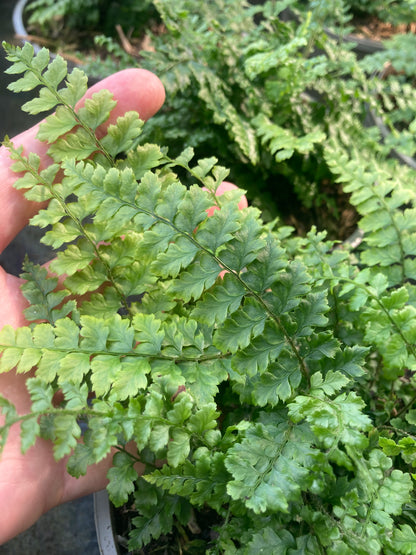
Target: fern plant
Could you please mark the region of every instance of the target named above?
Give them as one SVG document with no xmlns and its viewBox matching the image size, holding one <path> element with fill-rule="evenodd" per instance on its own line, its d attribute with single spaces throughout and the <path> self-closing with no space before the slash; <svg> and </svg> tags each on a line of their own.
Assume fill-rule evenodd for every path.
<svg viewBox="0 0 416 555">
<path fill-rule="evenodd" d="M 112 37 L 117 36 L 116 26 L 119 25 L 127 30 L 133 27 L 135 38 L 141 37 L 148 25 L 157 22 L 157 13 L 151 0 L 125 0 L 121 2 L 110 0 L 27 0 L 23 9 L 23 17 L 28 29 L 32 35 L 46 38 L 46 44 L 55 43 L 54 49 L 61 52 L 65 51 L 69 57 L 85 56 L 85 52 L 90 53 L 94 50 L 94 36 L 103 33 Z"/>
<path fill-rule="evenodd" d="M 407 24 L 411 24 L 414 20 L 414 16 L 416 5 L 415 0 L 336 0 L 330 4 L 321 0 L 291 0 L 291 4 L 302 11 L 308 10 L 313 10 L 319 20 L 323 23 L 333 25 L 337 27 L 350 23 L 354 16 L 359 18 L 366 17 L 374 17 L 393 26 Z"/>
<path fill-rule="evenodd" d="M 41 436 L 53 442 L 55 459 L 69 455 L 68 472 L 77 478 L 115 449 L 107 490 L 114 506 L 128 505 L 131 516 L 128 548 L 134 553 L 160 535 L 194 526 L 199 514 L 214 513 L 213 533 L 196 547 L 199 553 L 257 554 L 266 550 L 280 554 L 416 554 L 414 478 L 416 451 L 415 367 L 416 305 L 414 244 L 416 239 L 414 174 L 383 155 L 371 137 L 361 145 L 347 139 L 348 120 L 341 119 L 323 144 L 326 163 L 349 193 L 361 217 L 363 240 L 355 249 L 326 240 L 325 233 L 311 229 L 305 238 L 275 221 L 264 224 L 256 207 L 238 210 L 239 190 L 217 197 L 214 192 L 229 172 L 212 157 L 195 161 L 191 147 L 172 158 L 165 147 L 141 141 L 143 125 L 136 113 L 126 113 L 99 139 L 94 130 L 107 118 L 114 102 L 107 90 L 95 94 L 77 114 L 73 108 L 86 89 L 86 76 L 77 68 L 67 75 L 66 64 L 59 56 L 51 62 L 45 48 L 35 55 L 29 43 L 21 49 L 4 43 L 12 74 L 23 74 L 11 86 L 14 91 L 39 89 L 37 96 L 22 107 L 31 114 L 56 109 L 40 126 L 39 138 L 48 142 L 52 165 L 40 170 L 37 155 L 25 156 L 6 138 L 17 172 L 24 172 L 15 184 L 30 199 L 50 202 L 30 223 L 46 229 L 43 241 L 58 251 L 50 267 L 55 277 L 28 260 L 24 264 L 27 327 L 0 331 L 0 371 L 35 372 L 26 382 L 32 401 L 32 412 L 20 416 L 8 399 L 0 397 L 5 423 L 0 430 L 1 445 L 5 445 L 10 427 L 19 421 L 24 452 Z M 138 459 L 146 465 L 144 476 L 138 476 L 134 466 Z M 207 208 L 218 207 L 209 218 Z"/>
<path fill-rule="evenodd" d="M 373 118 L 380 128 L 386 145 L 401 156 L 405 162 L 416 168 L 416 163 L 412 158 L 416 152 L 415 132 L 416 126 L 415 114 L 416 104 L 416 95 L 415 86 L 416 68 L 412 54 L 416 43 L 416 36 L 412 33 L 397 34 L 391 39 L 385 42 L 385 50 L 368 56 L 360 62 L 361 67 L 372 76 L 371 85 L 379 101 L 373 109 Z"/>
<path fill-rule="evenodd" d="M 393 25 L 410 24 L 414 19 L 416 4 L 414 0 L 377 0 L 373 1 L 367 0 L 345 0 L 345 3 L 348 9 L 353 13 L 374 15 L 378 18 Z"/>
<path fill-rule="evenodd" d="M 302 220 L 311 219 L 321 229 L 326 228 L 334 238 L 339 225 L 340 211 L 337 201 L 339 192 L 333 184 L 333 177 L 323 157 L 323 145 L 333 123 L 346 108 L 360 124 L 365 118 L 364 104 L 370 96 L 364 73 L 358 65 L 353 52 L 347 52 L 325 34 L 313 15 L 300 23 L 283 19 L 284 11 L 292 2 L 265 2 L 259 5 L 233 0 L 214 0 L 203 5 L 193 0 L 155 0 L 155 5 L 165 29 L 163 33 L 150 34 L 154 51 L 144 51 L 140 65 L 158 74 L 168 92 L 168 100 L 164 109 L 142 130 L 147 141 L 166 144 L 172 154 L 178 154 L 186 145 L 194 148 L 197 157 L 209 157 L 215 148 L 220 164 L 230 168 L 230 179 L 241 184 L 252 203 L 261 209 L 265 218 L 271 220 L 278 215 L 302 228 Z M 333 230 L 321 223 L 322 206 L 330 203 L 333 208 Z M 137 64 L 136 60 L 123 58 L 118 65 L 105 64 L 105 72 Z M 101 37 L 100 42 L 114 49 L 115 43 Z M 294 214 L 293 206 L 302 207 L 302 215 Z"/>
<path fill-rule="evenodd" d="M 167 144 L 172 155 L 177 155 L 186 145 L 194 148 L 197 157 L 208 157 L 216 150 L 220 164 L 230 168 L 230 179 L 241 184 L 253 204 L 261 208 L 264 218 L 271 220 L 278 215 L 302 231 L 312 222 L 320 229 L 327 230 L 331 238 L 339 238 L 339 222 L 342 212 L 341 194 L 323 154 L 323 145 L 344 111 L 349 111 L 352 117 L 349 123 L 356 133 L 366 118 L 366 105 L 377 103 L 376 113 L 381 112 L 381 103 L 376 101 L 364 67 L 358 64 L 355 53 L 329 36 L 322 24 L 328 11 L 341 23 L 347 8 L 345 2 L 279 2 L 269 1 L 256 5 L 238 0 L 214 0 L 202 6 L 194 0 L 154 0 L 154 5 L 163 24 L 163 32 L 149 33 L 154 51 L 143 52 L 140 65 L 158 74 L 169 94 L 165 108 L 142 130 L 146 141 Z M 87 67 L 87 72 L 104 76 L 118 69 L 137 65 L 137 59 L 127 55 L 113 38 L 103 35 L 97 38 L 98 47 L 106 47 L 109 55 L 101 62 L 94 62 Z M 332 221 L 322 222 L 323 207 L 330 204 L 332 208 Z M 297 10 L 298 20 L 284 18 L 287 8 Z M 351 232 L 352 225 L 344 225 L 342 239 Z M 396 141 L 410 141 L 402 135 Z"/>
</svg>

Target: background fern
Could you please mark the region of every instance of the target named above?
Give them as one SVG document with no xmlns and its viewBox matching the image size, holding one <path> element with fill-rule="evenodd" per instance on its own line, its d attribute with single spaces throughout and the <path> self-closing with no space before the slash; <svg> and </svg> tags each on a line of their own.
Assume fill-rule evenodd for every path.
<svg viewBox="0 0 416 555">
<path fill-rule="evenodd" d="M 298 25 L 296 21 L 285 21 L 281 13 L 290 2 L 266 2 L 260 6 L 228 0 L 217 0 L 202 8 L 191 1 L 173 2 L 154 2 L 166 30 L 150 35 L 155 52 L 142 52 L 141 65 L 157 73 L 161 78 L 168 92 L 168 99 L 164 109 L 145 127 L 145 140 L 167 144 L 171 153 L 177 155 L 186 146 L 193 146 L 197 157 L 208 157 L 215 151 L 221 164 L 231 169 L 231 179 L 245 189 L 252 203 L 262 210 L 264 218 L 271 220 L 278 214 L 288 221 L 291 215 L 298 228 L 302 229 L 302 221 L 314 214 L 313 221 L 320 228 L 327 227 L 320 221 L 321 205 L 331 202 L 335 220 L 339 218 L 336 189 L 333 185 L 333 177 L 322 155 L 322 145 L 334 120 L 339 117 L 340 97 L 352 103 L 347 108 L 357 123 L 362 123 L 365 114 L 363 103 L 368 91 L 362 89 L 363 74 L 356 65 L 354 55 L 343 51 L 319 29 L 311 18 Z M 103 71 L 109 71 L 138 63 L 131 58 Z M 337 77 L 350 75 L 353 70 L 355 79 L 343 81 Z M 305 206 L 301 214 L 296 213 L 293 206 Z M 320 48 L 319 55 L 308 57 L 316 48 Z"/>
</svg>

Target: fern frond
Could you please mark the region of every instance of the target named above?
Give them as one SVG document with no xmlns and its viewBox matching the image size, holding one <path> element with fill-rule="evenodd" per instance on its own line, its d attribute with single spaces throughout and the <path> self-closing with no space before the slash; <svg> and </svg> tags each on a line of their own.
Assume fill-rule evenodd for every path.
<svg viewBox="0 0 416 555">
<path fill-rule="evenodd" d="M 275 158 L 278 162 L 291 158 L 295 151 L 305 154 L 313 150 L 316 144 L 322 144 L 326 137 L 325 133 L 319 130 L 316 130 L 309 133 L 305 134 L 298 138 L 291 131 L 271 122 L 264 114 L 259 114 L 253 121 L 257 135 L 262 139 L 262 144 L 266 144 Z"/>
<path fill-rule="evenodd" d="M 57 289 L 58 279 L 47 276 L 47 271 L 46 269 L 32 263 L 26 258 L 23 264 L 21 277 L 27 281 L 22 286 L 22 292 L 31 305 L 25 311 L 25 316 L 28 321 L 47 321 L 51 324 L 64 317 L 76 310 L 76 305 L 74 299 L 63 303 L 69 292 L 64 289 Z"/>
<path fill-rule="evenodd" d="M 287 511 L 289 503 L 299 500 L 301 491 L 307 487 L 309 473 L 306 468 L 314 454 L 308 429 L 302 426 L 294 427 L 290 424 L 281 424 L 277 426 L 267 426 L 258 424 L 249 428 L 245 433 L 245 438 L 229 450 L 225 463 L 227 470 L 231 473 L 232 477 L 227 486 L 227 491 L 233 499 L 243 501 L 245 505 L 256 513 L 261 513 L 267 511 Z"/>
<path fill-rule="evenodd" d="M 404 168 L 397 170 L 387 163 L 379 162 L 374 158 L 369 158 L 355 150 L 349 156 L 332 145 L 326 149 L 327 162 L 339 182 L 344 183 L 344 191 L 351 193 L 351 202 L 362 216 L 358 226 L 365 232 L 364 240 L 367 246 L 361 256 L 362 262 L 371 267 L 381 266 L 391 285 L 401 284 L 414 277 L 412 260 L 414 251 L 415 225 L 412 217 L 416 198 L 414 190 L 403 185 L 397 173 L 399 170 L 405 184 L 411 177 L 410 171 Z"/>
</svg>

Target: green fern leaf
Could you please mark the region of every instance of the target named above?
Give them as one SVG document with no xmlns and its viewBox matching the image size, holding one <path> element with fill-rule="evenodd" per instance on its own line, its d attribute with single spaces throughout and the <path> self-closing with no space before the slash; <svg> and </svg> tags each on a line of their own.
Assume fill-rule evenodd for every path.
<svg viewBox="0 0 416 555">
<path fill-rule="evenodd" d="M 13 404 L 4 397 L 0 396 L 0 414 L 2 414 L 3 424 L 0 428 L 0 454 L 3 450 L 5 445 L 8 438 L 9 432 L 10 427 L 18 420 L 18 415 L 16 410 Z"/>
<path fill-rule="evenodd" d="M 178 212 L 175 217 L 174 222 L 177 227 L 183 232 L 191 235 L 201 222 L 207 218 L 206 212 L 211 205 L 211 201 L 207 193 L 197 186 L 191 186 L 188 192 L 178 206 Z"/>
<path fill-rule="evenodd" d="M 167 454 L 167 458 L 168 464 L 174 468 L 184 463 L 189 454 L 190 450 L 190 438 L 189 434 L 184 430 L 178 428 L 172 430 L 171 438 L 168 445 Z"/>
<path fill-rule="evenodd" d="M 43 80 L 47 83 L 53 88 L 57 88 L 61 83 L 67 76 L 67 64 L 65 60 L 60 56 L 56 56 L 48 65 L 46 70 L 43 74 Z M 39 57 L 39 53 L 33 60 L 34 65 L 39 71 L 40 67 L 37 67 L 37 58 Z M 49 55 L 48 51 L 44 56 L 45 60 Z"/>
<path fill-rule="evenodd" d="M 40 427 L 37 416 L 24 420 L 21 424 L 21 444 L 22 452 L 25 453 L 35 444 L 37 438 L 40 434 Z"/>
<path fill-rule="evenodd" d="M 357 125 L 361 92 L 347 80 L 334 91 L 327 75 L 338 75 L 339 48 L 319 37 L 330 56 L 316 56 L 300 68 L 299 46 L 312 39 L 307 18 L 292 41 L 294 27 L 278 17 L 286 2 L 264 6 L 268 16 L 255 24 L 252 17 L 264 9 L 226 0 L 218 11 L 205 2 L 196 13 L 190 0 L 156 2 L 182 40 L 180 48 L 163 48 L 154 55 L 165 70 L 175 106 L 144 126 L 136 113 L 128 113 L 97 137 L 96 129 L 106 122 L 116 103 L 108 91 L 99 92 L 74 110 L 86 91 L 87 79 L 78 69 L 67 76 L 63 59 L 50 62 L 46 49 L 35 56 L 32 47 L 5 47 L 16 79 L 14 91 L 40 91 L 25 107 L 31 112 L 56 109 L 40 126 L 38 139 L 48 142 L 54 163 L 43 170 L 40 157 L 6 142 L 18 178 L 15 185 L 32 201 L 50 201 L 30 222 L 44 230 L 43 242 L 60 251 L 50 268 L 56 275 L 25 261 L 23 290 L 31 305 L 26 314 L 33 324 L 16 330 L 6 326 L 0 332 L 0 372 L 34 373 L 27 381 L 32 411 L 21 415 L 1 397 L 0 446 L 4 446 L 10 426 L 20 424 L 23 450 L 29 450 L 39 436 L 53 444 L 55 458 L 68 457 L 68 471 L 78 477 L 117 448 L 108 488 L 115 503 L 133 502 L 137 512 L 129 548 L 138 551 L 151 539 L 189 522 L 192 506 L 215 509 L 221 519 L 212 549 L 232 553 L 273 549 L 289 553 L 412 553 L 414 538 L 406 526 L 413 521 L 411 469 L 415 461 L 412 373 L 416 367 L 415 287 L 412 280 L 416 275 L 416 194 L 411 185 L 414 175 L 384 156 L 388 145 L 376 145 L 376 134 Z M 301 195 L 302 177 L 294 173 L 292 154 L 313 170 L 317 184 L 330 172 L 356 206 L 364 236 L 359 247 L 337 244 L 315 229 L 298 238 L 288 226 L 264 224 L 258 208 L 237 209 L 243 190 L 215 194 L 228 172 L 213 155 L 195 161 L 192 147 L 172 158 L 165 147 L 143 143 L 166 122 L 176 151 L 185 139 L 202 153 L 214 136 L 220 157 L 245 164 L 235 175 L 261 189 L 265 173 L 283 172 Z M 346 116 L 336 111 L 329 125 L 314 127 L 322 118 L 321 105 L 299 97 L 307 85 L 328 100 L 328 115 L 334 98 L 354 98 L 353 110 Z M 139 479 L 133 466 L 138 458 L 150 467 L 157 458 L 167 463 Z M 178 86 L 180 79 L 198 102 L 183 121 L 186 94 Z M 189 138 L 183 129 L 197 112 L 203 128 Z M 344 61 L 352 81 L 357 73 L 351 54 Z M 288 62 L 271 74 L 277 51 Z M 308 189 L 309 200 L 320 196 L 314 185 Z M 213 116 L 216 133 L 202 124 Z M 263 142 L 261 169 L 255 169 Z M 80 422 L 87 428 L 81 444 Z M 202 55 L 193 60 L 194 44 Z M 351 132 L 356 145 L 345 142 Z"/>
<path fill-rule="evenodd" d="M 41 380 L 46 383 L 52 383 L 56 377 L 59 369 L 63 354 L 60 350 L 48 349 L 43 349 L 42 356 L 38 364 L 36 375 Z"/>
<path fill-rule="evenodd" d="M 366 514 L 358 512 L 359 517 L 367 523 L 368 529 L 367 534 L 371 534 L 371 530 L 375 526 L 384 531 L 393 529 L 393 516 L 399 514 L 404 503 L 409 502 L 409 493 L 412 488 L 411 477 L 397 469 L 390 472 L 391 460 L 379 450 L 372 450 L 368 460 L 363 461 L 356 459 L 363 489 L 361 500 L 358 496 L 350 498 L 349 507 L 343 499 L 344 509 L 336 507 L 335 513 L 342 521 L 352 515 L 352 510 L 357 514 L 357 504 L 368 503 L 368 510 Z M 356 529 L 362 525 L 358 523 Z"/>
<path fill-rule="evenodd" d="M 27 112 L 32 115 L 36 115 L 42 112 L 48 111 L 54 109 L 58 103 L 58 100 L 53 92 L 46 88 L 41 88 L 39 92 L 39 97 L 31 100 L 22 105 L 22 110 Z"/>
<path fill-rule="evenodd" d="M 78 116 L 83 123 L 93 130 L 97 130 L 98 126 L 108 120 L 111 111 L 116 106 L 116 102 L 113 98 L 113 96 L 109 91 L 104 89 L 93 94 L 91 98 L 86 99 L 84 104 L 77 112 Z"/>
<path fill-rule="evenodd" d="M 111 156 L 116 157 L 119 153 L 124 152 L 129 150 L 135 140 L 140 136 L 143 123 L 136 112 L 127 112 L 125 115 L 118 118 L 116 124 L 108 125 L 107 133 L 100 143 Z M 103 118 L 104 122 L 108 117 L 108 116 Z"/>
<path fill-rule="evenodd" d="M 215 323 L 223 323 L 228 315 L 236 311 L 239 307 L 245 293 L 245 289 L 241 283 L 237 281 L 229 274 L 225 274 L 222 282 L 214 285 L 209 291 L 205 292 L 201 299 L 197 302 L 195 307 L 192 312 L 193 317 L 211 327 Z"/>
<path fill-rule="evenodd" d="M 15 330 L 10 326 L 4 326 L 0 332 L 0 347 L 2 354 L 0 361 L 0 371 L 5 372 L 11 370 L 16 367 L 17 372 L 29 372 L 33 366 L 33 362 L 37 359 L 36 365 L 39 360 L 38 355 L 38 350 L 33 348 L 32 334 L 28 328 L 22 328 Z M 27 357 L 23 358 L 25 348 L 29 349 Z"/>
<path fill-rule="evenodd" d="M 112 385 L 121 372 L 121 364 L 119 356 L 99 354 L 88 364 L 88 370 L 91 365 L 92 374 L 91 378 L 94 389 L 99 396 L 106 395 L 109 391 Z"/>
<path fill-rule="evenodd" d="M 181 273 L 180 277 L 172 281 L 169 291 L 175 298 L 180 298 L 186 302 L 193 298 L 196 300 L 200 298 L 203 292 L 214 284 L 217 279 L 220 269 L 219 263 L 206 253 L 202 253 L 201 255 L 197 255 L 186 271 Z"/>
<path fill-rule="evenodd" d="M 91 144 L 91 139 L 89 133 L 83 128 L 79 128 L 73 133 L 59 139 L 51 145 L 48 152 L 51 155 L 55 162 L 60 162 L 68 158 L 72 158 L 76 160 L 83 160 L 90 157 L 97 149 L 96 145 Z"/>
<path fill-rule="evenodd" d="M 55 322 L 55 326 L 54 330 L 56 337 L 55 342 L 55 346 L 60 349 L 64 350 L 73 351 L 78 351 L 79 345 L 80 333 L 79 327 L 75 321 L 65 318 Z"/>
<path fill-rule="evenodd" d="M 115 506 L 121 506 L 122 504 L 127 502 L 129 494 L 134 491 L 134 482 L 137 478 L 137 473 L 134 468 L 132 459 L 127 453 L 119 452 L 114 455 L 113 460 L 113 466 L 108 473 L 109 482 L 107 489 L 111 500 Z"/>
<path fill-rule="evenodd" d="M 135 338 L 139 343 L 135 350 L 138 353 L 145 353 L 148 355 L 155 355 L 159 354 L 164 336 L 163 330 L 161 330 L 161 321 L 155 318 L 153 314 L 148 315 L 138 313 L 133 319 L 133 326 L 136 331 Z"/>
<path fill-rule="evenodd" d="M 84 376 L 90 371 L 90 357 L 89 353 L 81 352 L 73 352 L 65 355 L 61 358 L 59 366 L 59 383 L 66 382 L 76 384 L 82 382 Z"/>
<path fill-rule="evenodd" d="M 256 301 L 250 298 L 247 298 L 243 307 L 237 311 L 223 323 L 222 327 L 216 330 L 214 341 L 215 346 L 225 352 L 228 350 L 233 353 L 248 346 L 252 339 L 262 334 L 267 317 L 263 307 Z"/>
<path fill-rule="evenodd" d="M 267 321 L 264 327 L 264 333 L 251 341 L 249 345 L 245 348 L 236 352 L 231 361 L 232 368 L 238 374 L 251 376 L 255 376 L 257 373 L 261 374 L 267 370 L 268 366 L 271 362 L 275 361 L 287 346 L 286 339 L 283 331 L 277 327 L 275 323 Z"/>
<path fill-rule="evenodd" d="M 295 553 L 294 549 L 295 545 L 294 539 L 290 532 L 283 530 L 275 531 L 270 528 L 266 528 L 265 530 L 255 533 L 252 538 L 247 547 L 247 555 L 255 555 L 269 551 L 272 553 L 278 553 L 282 555 L 285 555 L 289 553 Z"/>
<path fill-rule="evenodd" d="M 194 505 L 201 506 L 207 504 L 212 507 L 219 507 L 220 499 L 225 495 L 228 497 L 225 490 L 228 473 L 224 466 L 224 456 L 220 453 L 215 453 L 211 455 L 205 448 L 201 448 L 196 453 L 196 460 L 194 465 L 188 459 L 180 470 L 171 468 L 166 465 L 161 470 L 156 470 L 150 474 L 145 476 L 145 480 L 150 484 L 154 484 L 173 495 L 184 491 Z"/>
<path fill-rule="evenodd" d="M 63 414 L 57 414 L 54 418 L 54 431 L 55 435 L 54 440 L 54 458 L 58 460 L 71 453 L 76 446 L 81 435 L 81 430 L 77 421 L 76 416 Z"/>
<path fill-rule="evenodd" d="M 324 314 L 328 311 L 329 307 L 327 303 L 326 292 L 311 294 L 301 301 L 295 312 L 294 317 L 297 322 L 297 329 L 295 333 L 296 337 L 308 336 L 312 334 L 316 327 L 322 327 L 329 321 Z"/>
<path fill-rule="evenodd" d="M 178 275 L 182 268 L 187 268 L 194 260 L 199 250 L 197 245 L 189 241 L 187 237 L 179 237 L 175 243 L 170 243 L 166 252 L 159 254 L 156 260 L 152 263 L 151 267 L 152 271 L 164 277 L 175 277 Z"/>
<path fill-rule="evenodd" d="M 265 240 L 263 249 L 258 252 L 256 259 L 251 262 L 249 267 L 250 271 L 244 277 L 244 282 L 255 291 L 259 293 L 266 291 L 273 283 L 276 278 L 278 273 L 286 267 L 287 263 L 286 255 L 284 250 L 272 235 L 268 234 Z"/>
<path fill-rule="evenodd" d="M 261 407 L 268 405 L 272 407 L 278 405 L 279 401 L 287 401 L 292 397 L 302 381 L 302 374 L 300 369 L 298 360 L 286 354 L 282 354 L 277 361 L 269 365 L 266 371 L 260 376 L 255 376 L 246 383 L 242 389 L 238 388 L 240 395 L 244 396 L 249 395 L 252 400 Z"/>
<path fill-rule="evenodd" d="M 271 287 L 271 295 L 267 295 L 267 302 L 274 310 L 278 314 L 282 314 L 293 310 L 300 302 L 300 298 L 306 294 L 310 288 L 311 279 L 304 266 L 296 262 L 294 262 L 287 267 L 286 273 L 279 273 L 276 281 Z"/>
<path fill-rule="evenodd" d="M 264 240 L 261 236 L 262 228 L 258 217 L 260 213 L 255 209 L 247 209 L 239 212 L 239 218 L 240 230 L 234 233 L 234 239 L 228 242 L 225 250 L 220 254 L 220 258 L 226 267 L 238 272 L 242 272 L 248 264 L 255 260 L 264 247 Z"/>
<path fill-rule="evenodd" d="M 290 131 L 276 124 L 273 124 L 264 114 L 260 114 L 252 121 L 257 128 L 257 133 L 262 139 L 262 144 L 268 144 L 271 153 L 278 162 L 291 158 L 295 152 L 306 153 L 311 151 L 315 148 L 315 144 L 320 144 L 326 139 L 326 135 L 321 131 L 317 130 L 306 134 L 298 138 Z"/>
<path fill-rule="evenodd" d="M 367 440 L 363 432 L 368 431 L 371 426 L 370 418 L 362 412 L 365 403 L 353 392 L 340 394 L 329 402 L 327 398 L 320 396 L 315 397 L 298 395 L 288 407 L 290 416 L 294 422 L 300 422 L 305 418 L 310 424 L 315 435 L 327 448 L 335 447 L 340 440 L 344 444 L 362 448 L 366 446 Z M 337 374 L 336 387 L 345 382 L 343 378 Z M 325 386 L 323 382 L 320 387 L 327 387 L 331 392 L 334 385 Z M 320 375 L 313 379 L 318 383 Z M 336 435 L 331 431 L 336 429 Z"/>
<path fill-rule="evenodd" d="M 22 287 L 22 292 L 31 305 L 25 311 L 26 320 L 33 321 L 47 320 L 52 324 L 57 320 L 66 316 L 75 309 L 75 301 L 70 301 L 60 306 L 67 296 L 69 292 L 64 289 L 56 290 L 58 280 L 55 278 L 47 277 L 47 270 L 30 262 L 27 258 L 23 265 L 23 272 L 21 277 L 26 280 Z"/>
<path fill-rule="evenodd" d="M 68 460 L 67 468 L 70 475 L 78 478 L 85 475 L 89 466 L 95 463 L 95 459 L 94 454 L 91 446 L 87 444 L 88 442 L 88 437 L 89 431 L 88 429 L 84 435 L 84 443 L 78 443 L 72 453 Z"/>
<path fill-rule="evenodd" d="M 416 552 L 416 535 L 413 529 L 407 524 L 403 524 L 394 530 L 390 545 L 389 546 L 393 551 L 399 554 L 408 555 L 414 555 Z"/>
<path fill-rule="evenodd" d="M 129 545 L 129 549 L 139 549 L 151 541 L 151 539 L 158 539 L 161 534 L 166 534 L 170 532 L 172 528 L 175 515 L 184 526 L 190 518 L 190 506 L 188 501 L 179 496 L 166 493 L 141 479 L 140 484 L 140 497 L 136 492 L 135 499 L 135 505 L 137 508 L 140 516 L 135 517 L 132 521 L 134 527 L 130 536 Z"/>
<path fill-rule="evenodd" d="M 205 220 L 203 224 L 198 228 L 196 236 L 197 241 L 205 247 L 209 248 L 216 256 L 222 251 L 221 247 L 226 248 L 225 244 L 233 239 L 233 235 L 240 227 L 240 223 L 236 220 L 239 214 L 237 204 L 227 204 L 222 206 L 220 210 L 216 210 L 209 219 Z"/>
<path fill-rule="evenodd" d="M 325 380 L 319 372 L 316 373 L 311 376 L 311 393 L 314 393 L 314 390 L 322 390 L 325 394 L 329 396 L 333 395 L 347 385 L 350 380 L 343 373 L 330 371 L 326 374 Z"/>
<path fill-rule="evenodd" d="M 194 68 L 193 75 L 199 84 L 199 96 L 213 113 L 216 123 L 225 123 L 227 128 L 243 153 L 255 166 L 259 162 L 259 157 L 258 148 L 254 131 L 249 122 L 240 115 L 224 93 L 221 80 L 212 72 L 200 71 L 200 67 Z"/>
<path fill-rule="evenodd" d="M 33 47 L 30 43 L 26 43 L 22 48 L 10 46 L 2 43 L 7 53 L 7 59 L 16 63 L 8 69 L 10 73 L 24 73 L 24 77 L 20 79 L 11 85 L 11 90 L 21 91 L 26 90 L 31 90 L 38 85 L 42 86 L 39 92 L 39 97 L 26 102 L 21 108 L 25 111 L 35 114 L 52 109 L 58 104 L 59 100 L 56 93 L 53 91 L 67 75 L 67 65 L 63 58 L 58 56 L 49 64 L 49 51 L 43 47 L 35 57 Z"/>
<path fill-rule="evenodd" d="M 83 71 L 78 68 L 74 68 L 67 76 L 66 81 L 66 87 L 59 90 L 59 94 L 64 102 L 73 108 L 75 108 L 75 106 L 78 102 L 85 94 L 87 90 L 88 84 L 88 79 L 86 75 Z"/>
<path fill-rule="evenodd" d="M 219 384 L 228 378 L 227 366 L 220 360 L 209 361 L 196 363 L 180 363 L 181 371 L 186 381 L 187 387 L 190 393 L 195 399 L 198 406 L 203 407 L 214 399 L 219 390 L 218 388 Z"/>
<path fill-rule="evenodd" d="M 307 468 L 314 451 L 310 448 L 310 437 L 304 427 L 292 427 L 286 423 L 278 426 L 266 426 L 258 424 L 248 429 L 244 439 L 229 450 L 225 462 L 227 469 L 232 475 L 233 479 L 227 484 L 227 490 L 233 499 L 242 501 L 245 505 L 256 513 L 262 513 L 266 511 L 287 511 L 290 502 L 299 500 L 301 491 L 307 488 L 309 472 Z"/>
<path fill-rule="evenodd" d="M 31 399 L 32 403 L 32 410 L 39 413 L 48 411 L 52 408 L 53 390 L 51 386 L 48 386 L 45 390 L 44 384 L 37 378 L 29 378 L 26 383 L 27 383 L 27 388 L 30 394 Z"/>
<path fill-rule="evenodd" d="M 163 158 L 163 154 L 162 150 L 158 145 L 150 144 L 136 146 L 138 148 L 133 148 L 127 152 L 125 165 L 130 168 L 131 168 L 134 173 L 136 180 L 142 179 L 146 172 L 158 166 Z"/>
</svg>

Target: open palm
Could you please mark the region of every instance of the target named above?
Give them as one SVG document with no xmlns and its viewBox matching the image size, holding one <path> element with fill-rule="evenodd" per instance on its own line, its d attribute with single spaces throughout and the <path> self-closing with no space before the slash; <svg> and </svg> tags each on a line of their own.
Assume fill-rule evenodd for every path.
<svg viewBox="0 0 416 555">
<path fill-rule="evenodd" d="M 73 479 L 66 471 L 66 459 L 56 462 L 53 457 L 51 444 L 40 439 L 25 455 L 21 454 L 19 429 L 17 425 L 11 429 L 7 443 L 0 459 L 0 544 L 32 525 L 42 514 L 54 506 L 105 487 L 107 470 L 111 463 L 111 456 L 90 469 L 85 477 Z M 110 89 L 118 103 L 111 114 L 109 124 L 129 110 L 136 110 L 145 121 L 160 109 L 165 97 L 164 89 L 158 78 L 150 72 L 140 69 L 129 69 L 113 75 L 90 88 L 84 99 L 100 89 Z M 0 253 L 28 222 L 31 216 L 38 212 L 40 205 L 26 200 L 13 186 L 17 176 L 11 169 L 12 162 L 5 147 L 0 147 L 0 204 L 2 208 L 2 220 L 0 228 Z M 7 324 L 17 327 L 25 324 L 23 312 L 26 305 L 20 290 L 21 279 L 6 273 L 0 266 L 0 329 Z M 30 401 L 25 385 L 28 376 L 10 372 L 0 375 L 0 393 L 14 404 L 19 413 L 27 413 L 30 408 Z M 34 152 L 40 155 L 44 167 L 48 165 L 47 146 L 36 139 L 37 125 L 12 139 L 15 146 L 23 146 L 25 153 Z"/>
</svg>

